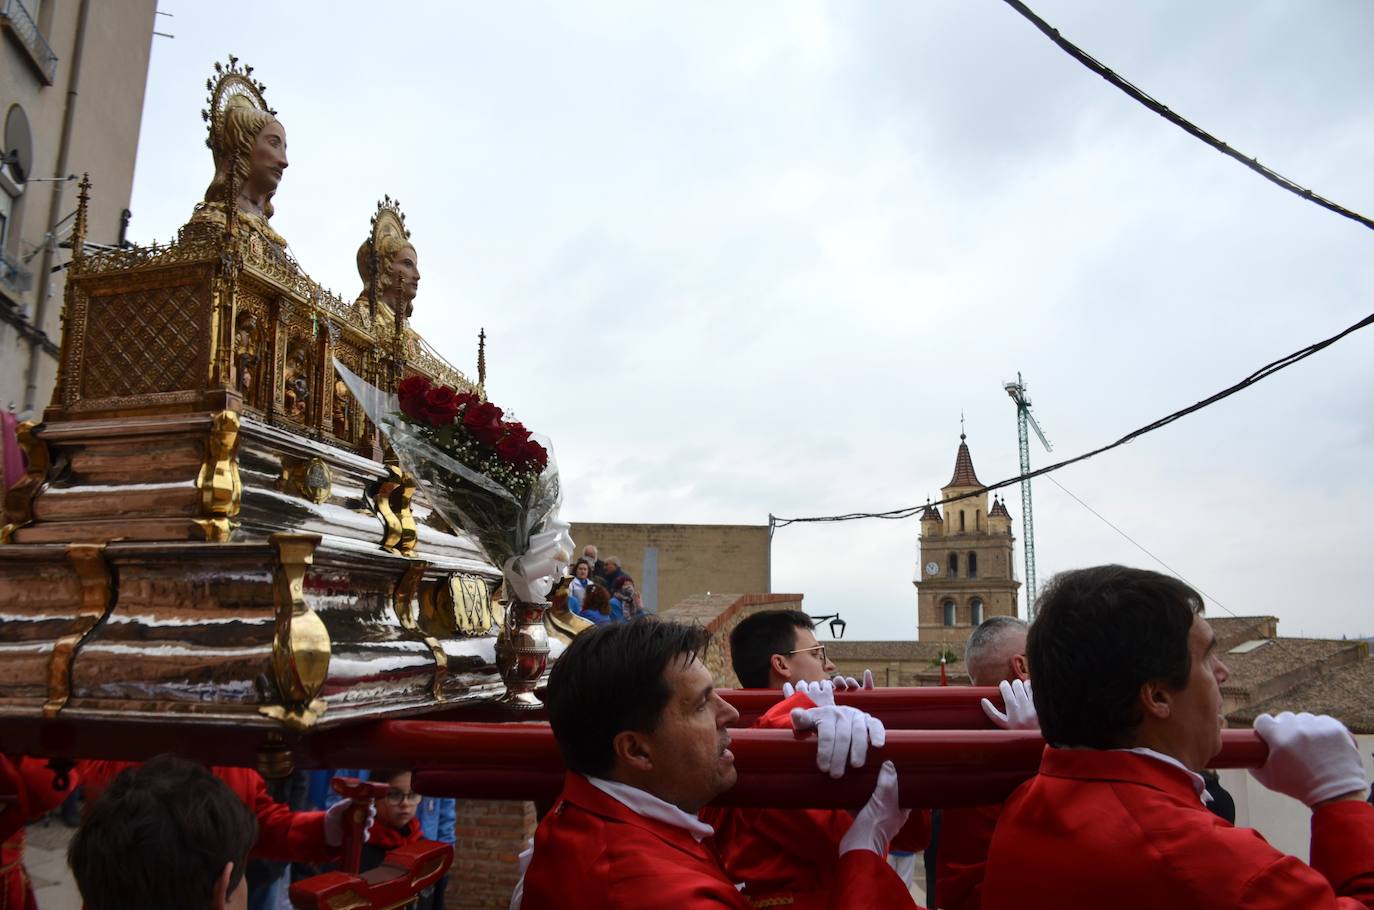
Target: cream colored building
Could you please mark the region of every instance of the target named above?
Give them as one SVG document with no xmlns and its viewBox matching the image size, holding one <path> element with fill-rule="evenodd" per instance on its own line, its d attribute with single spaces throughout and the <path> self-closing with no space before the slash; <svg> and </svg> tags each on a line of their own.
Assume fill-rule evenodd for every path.
<svg viewBox="0 0 1374 910">
<path fill-rule="evenodd" d="M 60 245 L 70 236 L 77 201 L 77 182 L 49 179 L 88 173 L 93 183 L 88 241 L 112 246 L 120 241 L 129 206 L 154 27 L 157 0 L 0 0 L 0 137 L 7 163 L 0 166 L 0 363 L 0 406 L 37 419 L 47 404 L 55 379 L 65 272 L 61 270 L 71 253 Z"/>
<path fill-rule="evenodd" d="M 584 545 L 595 545 L 601 558 L 619 556 L 623 568 L 635 581 L 647 611 L 661 612 L 697 594 L 728 592 L 766 593 L 771 591 L 768 526 L 739 525 L 583 523 L 574 522 L 571 531 L 579 556 Z"/>
</svg>

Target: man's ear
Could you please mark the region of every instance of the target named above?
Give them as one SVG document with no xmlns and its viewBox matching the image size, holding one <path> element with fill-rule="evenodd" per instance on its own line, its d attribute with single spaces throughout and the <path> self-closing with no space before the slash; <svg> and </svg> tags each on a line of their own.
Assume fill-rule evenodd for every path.
<svg viewBox="0 0 1374 910">
<path fill-rule="evenodd" d="M 211 906 L 212 910 L 224 910 L 228 906 L 229 892 L 229 885 L 234 869 L 234 864 L 231 860 L 225 866 L 213 889 Z M 239 887 L 246 887 L 246 876 L 240 879 Z"/>
<path fill-rule="evenodd" d="M 777 676 L 785 681 L 790 681 L 793 675 L 787 660 L 786 656 L 779 654 L 773 654 L 770 658 L 770 670 Z"/>
<path fill-rule="evenodd" d="M 654 768 L 652 749 L 647 737 L 638 731 L 626 730 L 615 735 L 612 741 L 613 753 L 618 763 L 627 769 L 642 773 L 652 772 Z"/>
<path fill-rule="evenodd" d="M 1015 678 L 1024 681 L 1031 679 L 1027 657 L 1023 654 L 1015 654 L 1010 661 L 1010 667 Z"/>
<path fill-rule="evenodd" d="M 1166 719 L 1170 716 L 1172 708 L 1172 692 L 1160 682 L 1152 681 L 1142 684 L 1139 694 L 1139 699 L 1145 718 L 1153 717 L 1162 720 Z"/>
</svg>

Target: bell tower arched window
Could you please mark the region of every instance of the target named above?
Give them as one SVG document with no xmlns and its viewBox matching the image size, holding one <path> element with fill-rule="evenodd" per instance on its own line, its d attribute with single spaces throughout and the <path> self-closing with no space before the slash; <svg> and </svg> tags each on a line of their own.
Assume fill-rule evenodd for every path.
<svg viewBox="0 0 1374 910">
<path fill-rule="evenodd" d="M 971 579 L 977 578 L 978 567 L 977 552 L 969 552 L 967 560 L 967 577 Z"/>
<path fill-rule="evenodd" d="M 948 559 L 948 577 L 952 579 L 958 577 L 958 557 L 957 553 L 950 553 Z"/>
<path fill-rule="evenodd" d="M 984 605 L 982 599 L 974 597 L 970 602 L 970 623 L 975 626 L 981 624 L 984 619 Z"/>
<path fill-rule="evenodd" d="M 953 627 L 956 623 L 956 606 L 953 600 L 946 600 L 943 604 L 943 624 L 948 627 Z"/>
</svg>

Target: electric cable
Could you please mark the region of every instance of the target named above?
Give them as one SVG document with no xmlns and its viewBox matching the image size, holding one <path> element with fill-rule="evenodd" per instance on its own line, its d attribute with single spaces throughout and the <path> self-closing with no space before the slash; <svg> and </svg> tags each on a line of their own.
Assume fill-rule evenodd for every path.
<svg viewBox="0 0 1374 910">
<path fill-rule="evenodd" d="M 1019 0 L 1004 1 L 1073 58 L 1142 105 L 1223 154 L 1234 159 L 1261 176 L 1285 190 L 1373 230 L 1373 220 L 1315 193 L 1260 163 L 1256 158 L 1246 155 L 1187 120 L 1109 68 L 1063 37 L 1058 31 Z"/>
</svg>

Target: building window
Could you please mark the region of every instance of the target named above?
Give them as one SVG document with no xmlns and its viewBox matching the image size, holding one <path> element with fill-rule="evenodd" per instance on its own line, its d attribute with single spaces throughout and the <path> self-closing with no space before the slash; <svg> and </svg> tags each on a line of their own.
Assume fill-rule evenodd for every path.
<svg viewBox="0 0 1374 910">
<path fill-rule="evenodd" d="M 971 579 L 977 577 L 978 568 L 976 552 L 969 552 L 967 562 L 967 577 Z"/>
<path fill-rule="evenodd" d="M 956 553 L 950 553 L 948 560 L 948 578 L 958 578 L 958 557 Z"/>
<path fill-rule="evenodd" d="M 956 606 L 953 600 L 946 600 L 943 604 L 943 622 L 946 627 L 953 627 L 956 623 Z"/>
<path fill-rule="evenodd" d="M 975 510 L 975 530 L 981 533 L 981 510 Z"/>
<path fill-rule="evenodd" d="M 965 511 L 961 509 L 959 512 L 960 533 L 964 533 L 966 529 L 965 522 Z"/>
<path fill-rule="evenodd" d="M 984 606 L 982 600 L 978 598 L 973 598 L 970 602 L 970 623 L 975 626 L 982 624 L 984 617 Z"/>
</svg>

